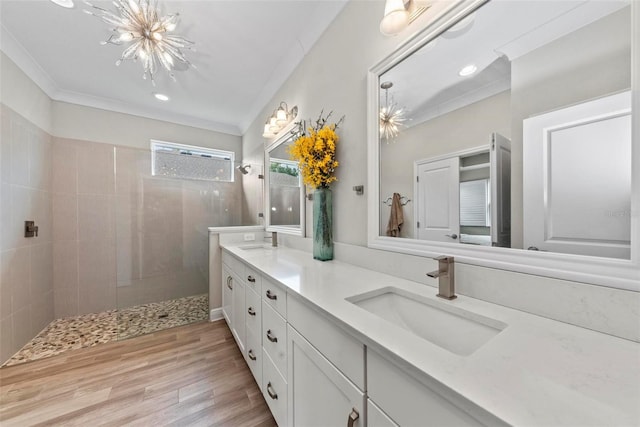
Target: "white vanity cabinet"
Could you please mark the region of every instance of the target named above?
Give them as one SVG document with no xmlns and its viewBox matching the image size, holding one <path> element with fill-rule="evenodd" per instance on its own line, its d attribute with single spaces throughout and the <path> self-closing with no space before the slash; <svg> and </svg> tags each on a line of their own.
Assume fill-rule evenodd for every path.
<svg viewBox="0 0 640 427">
<path fill-rule="evenodd" d="M 289 418 L 291 426 L 365 426 L 365 403 L 366 399 L 364 382 L 365 368 L 365 350 L 364 345 L 344 331 L 322 314 L 293 295 L 288 295 L 288 376 Z"/>
</svg>

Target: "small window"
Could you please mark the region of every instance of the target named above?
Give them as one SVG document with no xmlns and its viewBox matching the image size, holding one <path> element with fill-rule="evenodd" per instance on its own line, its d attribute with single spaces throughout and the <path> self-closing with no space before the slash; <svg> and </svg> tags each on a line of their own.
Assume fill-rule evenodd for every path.
<svg viewBox="0 0 640 427">
<path fill-rule="evenodd" d="M 186 179 L 230 182 L 234 182 L 234 153 L 229 151 L 152 140 L 151 144 L 152 158 L 152 175 Z"/>
</svg>

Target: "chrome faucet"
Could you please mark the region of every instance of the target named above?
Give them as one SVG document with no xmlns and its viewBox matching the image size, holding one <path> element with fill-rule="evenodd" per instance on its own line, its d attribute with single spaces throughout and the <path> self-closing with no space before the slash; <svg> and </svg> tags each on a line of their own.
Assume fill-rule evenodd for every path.
<svg viewBox="0 0 640 427">
<path fill-rule="evenodd" d="M 433 259 L 438 261 L 439 266 L 438 270 L 427 273 L 427 276 L 434 278 L 438 278 L 439 282 L 439 291 L 437 295 L 439 297 L 450 300 L 457 298 L 455 294 L 454 265 L 454 258 L 449 256 L 440 256 Z"/>
<path fill-rule="evenodd" d="M 277 233 L 278 232 L 272 232 L 272 237 L 271 239 L 272 247 L 276 247 L 278 246 Z"/>
</svg>

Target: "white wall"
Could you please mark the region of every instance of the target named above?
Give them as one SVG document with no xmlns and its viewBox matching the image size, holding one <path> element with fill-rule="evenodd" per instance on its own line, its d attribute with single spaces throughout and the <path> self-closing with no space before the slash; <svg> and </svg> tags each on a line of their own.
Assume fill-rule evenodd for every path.
<svg viewBox="0 0 640 427">
<path fill-rule="evenodd" d="M 239 160 L 241 152 L 241 137 L 213 131 L 120 113 L 67 103 L 54 101 L 52 105 L 53 133 L 56 137 L 105 143 L 136 148 L 148 149 L 150 139 L 156 139 L 185 144 L 196 145 L 232 151 L 236 152 L 236 156 Z"/>
<path fill-rule="evenodd" d="M 336 120 L 345 115 L 345 121 L 338 132 L 341 138 L 337 150 L 337 157 L 341 164 L 337 170 L 338 181 L 331 186 L 334 192 L 333 204 L 334 239 L 339 242 L 365 246 L 367 241 L 366 230 L 367 207 L 366 200 L 369 196 L 366 189 L 367 167 L 367 138 L 366 115 L 367 101 L 366 82 L 368 69 L 389 54 L 409 36 L 419 29 L 420 25 L 413 25 L 396 37 L 383 37 L 379 31 L 379 25 L 384 9 L 384 2 L 380 0 L 370 1 L 351 0 L 273 98 L 253 122 L 243 137 L 243 151 L 245 159 L 262 160 L 265 139 L 261 137 L 265 120 L 280 101 L 285 101 L 290 105 L 298 105 L 301 117 L 315 119 L 323 108 L 327 112 L 333 110 Z M 365 196 L 357 196 L 351 188 L 356 185 L 365 185 Z M 311 203 L 307 201 L 307 229 L 311 231 Z M 433 7 L 443 7 L 444 1 Z"/>
<path fill-rule="evenodd" d="M 0 51 L 0 102 L 7 106 L 30 122 L 48 133 L 52 134 L 52 102 L 50 98 L 3 52 Z"/>
</svg>

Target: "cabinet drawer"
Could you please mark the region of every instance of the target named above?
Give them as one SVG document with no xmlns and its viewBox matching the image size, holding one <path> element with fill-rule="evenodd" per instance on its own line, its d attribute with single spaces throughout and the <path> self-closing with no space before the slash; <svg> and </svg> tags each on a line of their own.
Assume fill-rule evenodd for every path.
<svg viewBox="0 0 640 427">
<path fill-rule="evenodd" d="M 263 277 L 262 292 L 262 297 L 265 302 L 276 310 L 282 317 L 287 318 L 286 291 L 284 286 L 269 279 Z"/>
<path fill-rule="evenodd" d="M 268 353 L 281 374 L 286 380 L 287 364 L 287 335 L 286 322 L 276 311 L 263 301 L 262 312 L 262 344 L 264 349 Z"/>
<path fill-rule="evenodd" d="M 248 287 L 246 293 L 246 308 L 245 313 L 247 334 L 250 331 L 256 335 L 261 337 L 262 329 L 261 325 L 262 313 L 261 300 L 259 295 Z"/>
<path fill-rule="evenodd" d="M 438 382 L 425 376 L 421 382 L 413 375 L 407 373 L 369 348 L 367 355 L 367 375 L 368 395 L 381 409 L 399 425 L 448 426 L 507 426 L 504 422 Z"/>
<path fill-rule="evenodd" d="M 364 355 L 365 351 L 364 345 L 348 334 L 323 315 L 295 297 L 288 297 L 288 322 L 303 336 L 328 359 L 348 378 L 362 390 L 365 390 L 364 381 L 365 372 Z"/>
<path fill-rule="evenodd" d="M 246 361 L 258 385 L 262 386 L 262 368 L 263 360 L 260 334 L 249 330 L 247 330 L 246 349 Z"/>
<path fill-rule="evenodd" d="M 285 380 L 280 374 L 266 351 L 263 351 L 263 369 L 262 392 L 267 403 L 279 427 L 283 427 L 287 426 L 287 384 Z"/>
<path fill-rule="evenodd" d="M 254 291 L 259 295 L 261 294 L 262 290 L 262 277 L 259 271 L 247 265 L 245 265 L 243 278 L 246 282 L 248 288 L 250 288 Z"/>
<path fill-rule="evenodd" d="M 379 408 L 369 399 L 367 399 L 367 427 L 400 427 L 392 420 Z"/>
</svg>

